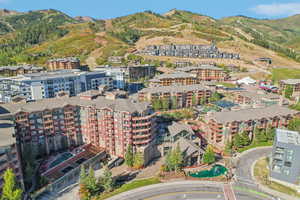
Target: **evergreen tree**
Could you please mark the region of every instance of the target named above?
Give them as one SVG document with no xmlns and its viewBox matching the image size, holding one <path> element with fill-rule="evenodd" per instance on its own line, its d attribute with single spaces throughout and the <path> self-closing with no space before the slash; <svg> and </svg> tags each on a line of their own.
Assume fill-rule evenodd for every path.
<svg viewBox="0 0 300 200">
<path fill-rule="evenodd" d="M 251 142 L 251 141 L 247 132 L 243 131 L 245 132 L 242 132 L 241 137 L 243 146 L 246 146 L 250 144 Z"/>
<path fill-rule="evenodd" d="M 193 94 L 192 99 L 192 106 L 196 106 L 198 104 L 196 94 Z"/>
<path fill-rule="evenodd" d="M 100 188 L 96 178 L 95 175 L 94 170 L 91 166 L 89 169 L 89 172 L 86 178 L 86 184 L 85 182 L 86 187 L 88 190 L 91 196 L 93 196 L 98 193 Z"/>
<path fill-rule="evenodd" d="M 257 129 L 255 131 L 255 140 L 258 142 L 266 142 L 268 140 L 266 135 L 264 131 Z"/>
<path fill-rule="evenodd" d="M 141 168 L 144 166 L 144 158 L 143 153 L 139 152 L 135 154 L 134 157 L 134 166 L 136 169 L 140 169 Z"/>
<path fill-rule="evenodd" d="M 225 147 L 225 151 L 224 149 L 225 153 L 230 154 L 232 154 L 233 142 L 229 141 L 227 141 Z"/>
<path fill-rule="evenodd" d="M 152 101 L 152 105 L 154 110 L 157 111 L 161 110 L 162 108 L 162 101 L 160 99 L 156 99 Z"/>
<path fill-rule="evenodd" d="M 273 128 L 267 128 L 266 132 L 266 136 L 269 141 L 273 141 L 275 136 L 275 129 Z"/>
<path fill-rule="evenodd" d="M 162 109 L 165 111 L 169 110 L 170 106 L 169 99 L 165 98 L 162 100 Z"/>
<path fill-rule="evenodd" d="M 102 183 L 105 191 L 108 192 L 112 191 L 114 186 L 114 182 L 112 176 L 112 172 L 108 169 L 107 165 L 104 169 L 104 171 L 102 179 Z"/>
<path fill-rule="evenodd" d="M 300 118 L 296 117 L 298 118 L 295 118 L 289 121 L 288 125 L 288 129 L 294 131 L 300 131 Z"/>
<path fill-rule="evenodd" d="M 83 165 L 81 165 L 80 172 L 80 184 L 86 184 L 87 174 L 85 168 L 85 166 Z"/>
<path fill-rule="evenodd" d="M 170 149 L 166 155 L 165 162 L 166 167 L 168 171 L 173 171 L 172 158 L 172 152 Z"/>
<path fill-rule="evenodd" d="M 291 99 L 293 92 L 293 86 L 289 85 L 287 85 L 284 91 L 284 94 L 286 98 Z"/>
<path fill-rule="evenodd" d="M 205 97 L 202 97 L 200 101 L 201 106 L 202 105 L 205 105 L 206 104 L 206 100 Z"/>
<path fill-rule="evenodd" d="M 179 143 L 177 143 L 177 145 L 175 149 L 172 153 L 172 162 L 174 170 L 177 172 L 181 170 L 183 166 L 183 156 L 179 146 Z"/>
<path fill-rule="evenodd" d="M 243 147 L 243 141 L 240 135 L 239 134 L 238 132 L 234 137 L 233 144 L 236 148 L 240 148 Z"/>
<path fill-rule="evenodd" d="M 1 200 L 21 200 L 22 196 L 22 190 L 18 188 L 18 187 L 16 183 L 16 178 L 14 173 L 12 169 L 10 168 L 9 168 L 5 171 L 4 176 L 4 184 L 3 184 Z"/>
<path fill-rule="evenodd" d="M 172 104 L 171 105 L 172 109 L 177 109 L 178 107 L 177 98 L 178 97 L 174 96 L 172 98 Z"/>
<path fill-rule="evenodd" d="M 130 143 L 127 147 L 127 150 L 125 156 L 125 162 L 128 167 L 133 167 L 134 163 L 134 157 L 133 148 L 131 144 Z"/>
<path fill-rule="evenodd" d="M 203 159 L 203 163 L 207 164 L 211 164 L 215 162 L 216 158 L 215 159 L 215 154 L 213 150 L 210 146 L 208 146 L 205 153 L 204 152 Z"/>
</svg>

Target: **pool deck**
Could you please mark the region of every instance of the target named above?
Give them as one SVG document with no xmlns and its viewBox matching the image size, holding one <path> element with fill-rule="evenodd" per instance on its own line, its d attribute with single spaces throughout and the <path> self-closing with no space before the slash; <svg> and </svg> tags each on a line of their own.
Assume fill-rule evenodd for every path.
<svg viewBox="0 0 300 200">
<path fill-rule="evenodd" d="M 95 156 L 101 152 L 103 151 L 100 149 L 98 149 L 90 145 L 86 145 L 81 148 L 84 149 L 84 150 L 76 154 L 72 157 L 44 172 L 42 175 L 43 176 L 50 180 L 56 180 L 63 176 L 69 171 L 77 167 L 82 163 L 79 162 L 83 162 Z"/>
</svg>

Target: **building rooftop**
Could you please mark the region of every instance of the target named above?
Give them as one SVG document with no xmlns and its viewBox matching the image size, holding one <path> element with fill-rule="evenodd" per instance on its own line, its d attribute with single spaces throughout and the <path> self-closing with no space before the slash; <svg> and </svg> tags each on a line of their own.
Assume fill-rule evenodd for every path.
<svg viewBox="0 0 300 200">
<path fill-rule="evenodd" d="M 48 62 L 78 62 L 81 60 L 75 57 L 67 57 L 65 58 L 56 58 L 48 60 Z"/>
<path fill-rule="evenodd" d="M 191 134 L 194 134 L 194 132 L 190 126 L 185 124 L 174 122 L 173 121 L 172 125 L 168 126 L 168 130 L 171 136 L 174 136 L 183 131 L 185 131 Z"/>
<path fill-rule="evenodd" d="M 30 80 L 41 81 L 50 79 L 61 78 L 68 78 L 81 75 L 81 74 L 85 74 L 89 75 L 98 74 L 102 72 L 88 72 L 81 71 L 77 69 L 73 69 L 71 70 L 62 70 L 47 72 L 43 72 L 33 73 L 15 76 L 16 77 L 9 77 L 1 79 L 1 80 L 8 79 L 18 81 L 23 81 Z M 101 73 L 105 74 L 104 73 L 104 72 Z"/>
<path fill-rule="evenodd" d="M 195 144 L 191 141 L 188 140 L 184 138 L 180 138 L 176 144 L 176 145 L 178 144 L 180 149 L 185 155 L 186 156 L 188 157 L 192 155 L 197 152 L 201 152 L 203 153 L 205 152 L 202 148 Z M 177 147 L 173 145 L 173 148 L 175 148 Z"/>
<path fill-rule="evenodd" d="M 276 94 L 268 93 L 269 94 L 263 93 L 259 93 L 255 91 L 242 91 L 237 94 L 244 96 L 245 97 L 247 97 L 255 101 L 258 101 L 264 99 L 269 99 L 276 100 L 280 99 L 280 96 Z"/>
<path fill-rule="evenodd" d="M 43 70 L 43 67 L 40 67 L 32 65 L 20 65 L 18 66 L 2 66 L 1 65 L 0 70 L 17 70 L 21 69 L 30 70 Z"/>
<path fill-rule="evenodd" d="M 16 143 L 15 138 L 13 138 L 14 130 L 14 123 L 12 121 L 8 120 L 0 120 L 0 146 L 6 146 L 11 145 Z"/>
<path fill-rule="evenodd" d="M 44 99 L 33 102 L 23 103 L 16 103 L 18 104 L 10 103 L 0 105 L 0 115 L 3 114 L 3 115 L 14 114 L 20 112 L 20 111 L 29 112 L 41 111 L 47 109 L 51 109 L 60 108 L 67 105 L 80 106 L 93 106 L 99 109 L 108 108 L 116 111 L 127 112 L 138 112 L 140 113 L 147 110 L 149 108 L 150 104 L 146 102 L 136 102 L 132 100 L 126 99 L 121 99 L 109 100 L 102 96 L 97 97 L 91 100 L 82 98 L 79 96 L 75 97 L 64 97 L 60 98 Z"/>
<path fill-rule="evenodd" d="M 283 80 L 281 81 L 285 84 L 291 85 L 300 84 L 300 79 L 288 79 L 287 80 Z"/>
<path fill-rule="evenodd" d="M 168 79 L 183 78 L 196 78 L 194 74 L 192 74 L 184 72 L 173 72 L 175 73 L 163 74 L 153 77 L 155 78 L 150 80 L 151 81 L 159 81 L 161 79 Z"/>
<path fill-rule="evenodd" d="M 276 138 L 278 142 L 285 143 L 289 144 L 300 145 L 300 136 L 299 132 L 295 131 L 286 130 L 280 129 L 276 129 Z"/>
<path fill-rule="evenodd" d="M 203 70 L 215 70 L 222 71 L 224 70 L 220 68 L 213 65 L 202 65 L 198 66 L 192 66 L 180 68 L 175 69 L 178 71 L 188 72 L 194 70 L 202 69 Z"/>
<path fill-rule="evenodd" d="M 193 85 L 188 85 L 170 86 L 166 86 L 151 88 L 145 88 L 140 91 L 142 93 L 155 93 L 172 92 L 182 92 L 182 93 L 190 91 L 207 90 L 209 88 L 202 84 L 195 84 Z"/>
<path fill-rule="evenodd" d="M 210 114 L 209 118 L 214 119 L 216 122 L 221 123 L 227 123 L 237 121 L 244 121 L 260 119 L 264 118 L 268 118 L 277 116 L 281 116 L 292 115 L 298 113 L 297 111 L 284 107 L 277 105 L 273 105 L 263 108 L 253 108 L 234 111 L 229 111 L 210 113 Z"/>
</svg>

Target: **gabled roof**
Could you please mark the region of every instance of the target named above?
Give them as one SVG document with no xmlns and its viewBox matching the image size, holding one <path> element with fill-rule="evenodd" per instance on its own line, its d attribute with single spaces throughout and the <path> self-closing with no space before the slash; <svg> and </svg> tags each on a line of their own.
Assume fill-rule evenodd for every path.
<svg viewBox="0 0 300 200">
<path fill-rule="evenodd" d="M 190 126 L 185 124 L 174 122 L 173 121 L 172 125 L 168 126 L 168 130 L 171 136 L 174 136 L 183 131 L 186 131 L 191 134 L 194 134 L 194 132 Z"/>
</svg>

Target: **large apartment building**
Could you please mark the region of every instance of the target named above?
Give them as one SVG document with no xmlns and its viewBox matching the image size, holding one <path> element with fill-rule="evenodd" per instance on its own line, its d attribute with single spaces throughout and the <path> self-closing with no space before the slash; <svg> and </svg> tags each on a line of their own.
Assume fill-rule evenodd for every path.
<svg viewBox="0 0 300 200">
<path fill-rule="evenodd" d="M 211 89 L 203 85 L 197 84 L 195 85 L 188 85 L 170 86 L 166 86 L 149 88 L 145 88 L 140 91 L 139 90 L 138 96 L 140 101 L 145 101 L 152 102 L 158 99 L 166 99 L 171 103 L 173 103 L 174 99 L 176 99 L 176 107 L 178 108 L 191 107 L 193 104 L 208 103 L 212 93 Z M 193 97 L 194 99 L 195 102 L 193 102 Z"/>
<path fill-rule="evenodd" d="M 14 121 L 1 119 L 0 122 L 0 188 L 2 188 L 4 182 L 3 181 L 3 176 L 6 169 L 11 168 L 15 174 L 16 176 L 17 181 L 21 184 L 22 188 L 24 187 L 23 182 L 23 176 L 21 164 L 19 151 L 17 147 L 17 144 L 15 136 L 15 126 Z"/>
<path fill-rule="evenodd" d="M 226 142 L 231 141 L 235 135 L 244 131 L 248 132 L 250 135 L 253 134 L 255 128 L 262 129 L 266 129 L 267 127 L 278 128 L 283 127 L 287 127 L 288 123 L 298 112 L 282 106 L 274 105 L 262 108 L 253 108 L 234 111 L 214 112 L 208 113 L 205 120 L 206 132 L 207 132 L 205 136 L 208 142 L 214 146 L 222 151 L 225 147 Z"/>
<path fill-rule="evenodd" d="M 3 76 L 14 76 L 21 75 L 25 74 L 34 73 L 40 72 L 44 70 L 42 67 L 40 67 L 29 65 L 22 65 L 18 66 L 1 66 L 0 69 L 0 75 Z"/>
<path fill-rule="evenodd" d="M 292 92 L 291 96 L 297 99 L 299 99 L 300 97 L 300 79 L 289 79 L 285 80 L 281 80 L 280 83 L 280 92 L 284 94 L 287 87 L 291 87 L 292 91 Z"/>
<path fill-rule="evenodd" d="M 224 70 L 215 66 L 211 65 L 202 65 L 198 66 L 192 66 L 180 68 L 177 68 L 177 72 L 178 71 L 189 73 L 196 74 L 199 81 L 225 81 L 228 77 Z"/>
<path fill-rule="evenodd" d="M 213 58 L 232 59 L 240 59 L 240 55 L 238 54 L 233 53 L 221 52 L 219 50 L 215 44 L 207 45 L 196 45 L 184 44 L 182 45 L 173 44 L 169 45 L 150 45 L 141 51 L 139 53 L 147 55 L 156 56 L 173 56 L 178 57 L 199 58 Z"/>
<path fill-rule="evenodd" d="M 48 60 L 47 65 L 48 65 L 48 69 L 52 71 L 58 70 L 69 69 L 79 69 L 80 67 L 80 60 L 78 58 L 72 57 L 69 57 L 65 58 L 59 58 Z"/>
<path fill-rule="evenodd" d="M 277 129 L 272 152 L 272 156 L 270 160 L 270 179 L 277 182 L 295 189 L 300 192 L 300 134 L 295 131 L 291 131 L 287 130 Z"/>
<path fill-rule="evenodd" d="M 149 103 L 143 102 L 136 102 L 126 99 L 116 99 L 112 100 L 104 97 L 99 93 L 88 91 L 76 97 L 66 97 L 50 99 L 45 99 L 29 103 L 20 103 L 16 104 L 10 103 L 1 105 L 2 116 L 11 116 L 16 121 L 16 137 L 22 148 L 23 149 L 31 145 L 33 150 L 39 154 L 49 154 L 60 150 L 78 146 L 82 144 L 91 144 L 97 147 L 105 149 L 109 154 L 124 157 L 127 145 L 132 144 L 137 151 L 143 151 L 145 155 L 145 162 L 151 161 L 151 145 L 154 139 L 156 127 L 155 120 L 155 115 Z"/>
<path fill-rule="evenodd" d="M 108 87 L 108 88 L 112 88 L 112 79 L 103 72 L 83 72 L 79 70 L 59 70 L 61 71 L 45 72 L 28 74 L 5 78 L 0 79 L 0 102 L 10 102 L 15 96 L 19 96 L 24 98 L 29 101 L 32 100 L 37 100 L 47 98 L 52 98 L 63 92 L 68 94 L 70 96 L 75 96 L 80 93 L 84 91 L 94 89 L 98 89 L 99 86 L 104 85 Z"/>
<path fill-rule="evenodd" d="M 172 86 L 185 85 L 190 85 L 197 84 L 198 82 L 198 80 L 195 74 L 192 74 L 184 72 L 175 72 L 173 73 L 167 74 L 167 73 L 155 76 L 153 79 L 149 80 L 150 84 L 150 87 L 169 86 L 174 85 Z"/>
<path fill-rule="evenodd" d="M 234 95 L 234 102 L 242 106 L 247 106 L 260 107 L 272 105 L 277 104 L 285 104 L 284 100 L 279 95 L 275 94 L 267 93 L 269 94 L 262 92 L 264 91 L 239 91 L 241 92 L 236 92 L 232 95 Z"/>
<path fill-rule="evenodd" d="M 107 76 L 111 76 L 113 79 L 113 84 L 114 88 L 121 89 L 126 89 L 130 86 L 130 82 L 134 82 L 139 81 L 143 79 L 149 79 L 154 77 L 156 73 L 156 69 L 154 66 L 148 65 L 137 65 L 135 66 L 113 66 L 115 67 L 110 66 L 106 66 L 102 67 L 100 66 L 94 69 L 96 71 L 101 71 L 105 72 Z"/>
</svg>

